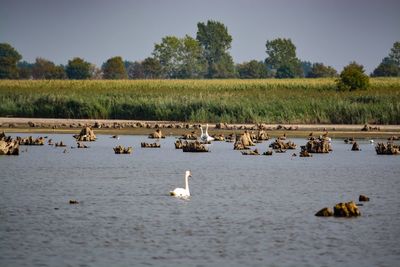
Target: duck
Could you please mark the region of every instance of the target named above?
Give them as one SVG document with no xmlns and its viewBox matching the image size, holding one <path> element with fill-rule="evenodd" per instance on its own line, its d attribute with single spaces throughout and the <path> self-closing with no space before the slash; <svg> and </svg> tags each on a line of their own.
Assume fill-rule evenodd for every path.
<svg viewBox="0 0 400 267">
<path fill-rule="evenodd" d="M 176 188 L 172 191 L 170 191 L 170 195 L 179 198 L 188 198 L 190 197 L 190 193 L 188 180 L 192 175 L 191 176 L 191 171 L 187 170 L 185 173 L 185 188 Z"/>
<path fill-rule="evenodd" d="M 209 136 L 208 131 L 208 124 L 206 124 L 206 129 L 204 134 L 203 129 L 200 125 L 201 132 L 201 136 L 200 137 L 201 141 L 206 142 L 204 143 L 212 141 L 215 139 L 213 137 Z"/>
</svg>

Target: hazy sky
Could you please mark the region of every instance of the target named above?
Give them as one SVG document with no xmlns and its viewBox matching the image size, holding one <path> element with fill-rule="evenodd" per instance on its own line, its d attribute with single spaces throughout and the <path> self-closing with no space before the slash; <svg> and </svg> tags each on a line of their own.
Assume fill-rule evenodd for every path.
<svg viewBox="0 0 400 267">
<path fill-rule="evenodd" d="M 328 64 L 339 70 L 353 60 L 364 65 L 368 72 L 372 71 L 388 53 L 394 42 L 400 40 L 400 0 L 236 0 L 96 0 L 0 0 L 0 42 L 8 42 L 19 51 L 25 60 L 32 62 L 39 56 L 53 61 L 57 64 L 66 64 L 69 59 L 78 56 L 98 65 L 113 56 L 122 56 L 126 61 L 142 60 L 151 55 L 154 45 L 167 35 L 182 37 L 186 34 L 196 37 L 197 22 L 205 22 L 210 19 L 219 21 L 225 24 L 233 38 L 231 54 L 237 63 L 253 59 L 264 60 L 266 56 L 265 49 L 265 41 L 280 37 L 291 38 L 297 48 L 297 54 L 300 59 Z"/>
</svg>

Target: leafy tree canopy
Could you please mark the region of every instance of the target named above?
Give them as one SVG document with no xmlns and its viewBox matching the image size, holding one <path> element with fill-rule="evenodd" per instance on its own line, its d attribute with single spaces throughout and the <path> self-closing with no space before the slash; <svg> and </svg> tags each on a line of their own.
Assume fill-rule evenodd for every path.
<svg viewBox="0 0 400 267">
<path fill-rule="evenodd" d="M 178 38 L 174 36 L 165 36 L 160 44 L 156 44 L 153 53 L 154 58 L 158 60 L 162 68 L 162 73 L 165 78 L 199 78 L 203 77 L 207 67 L 205 58 L 203 57 L 202 48 L 197 40 L 187 35 L 183 38 Z"/>
<path fill-rule="evenodd" d="M 351 62 L 349 65 L 345 66 L 341 73 L 340 72 L 339 78 L 337 81 L 337 87 L 339 91 L 348 91 L 346 90 L 352 91 L 358 89 L 367 89 L 369 86 L 369 78 L 364 72 L 364 66 L 360 65 L 355 62 Z"/>
<path fill-rule="evenodd" d="M 299 77 L 303 76 L 303 72 L 301 66 L 300 60 L 296 56 L 296 48 L 290 39 L 278 38 L 273 40 L 266 42 L 266 52 L 268 56 L 265 61 L 270 69 L 276 69 L 276 78 L 290 78 Z"/>
<path fill-rule="evenodd" d="M 10 44 L 6 43 L 0 43 L 0 79 L 14 79 L 18 78 L 18 72 L 17 63 L 22 57 Z"/>
<path fill-rule="evenodd" d="M 160 78 L 162 69 L 160 62 L 156 59 L 152 57 L 149 57 L 145 59 L 141 64 L 143 68 L 144 75 L 146 79 L 155 79 Z"/>
<path fill-rule="evenodd" d="M 247 79 L 251 79 L 264 78 L 268 77 L 268 73 L 266 67 L 264 63 L 256 60 L 252 60 L 249 62 L 245 62 L 236 66 L 237 71 L 240 78 Z"/>
<path fill-rule="evenodd" d="M 337 76 L 337 72 L 334 68 L 330 66 L 326 66 L 322 63 L 314 63 L 311 68 L 311 69 L 306 77 L 309 78 L 318 78 L 333 77 Z"/>
<path fill-rule="evenodd" d="M 231 47 L 232 37 L 228 32 L 227 27 L 223 23 L 211 20 L 208 20 L 206 24 L 201 22 L 197 24 L 198 29 L 196 38 L 204 49 L 204 56 L 207 61 L 208 65 L 207 78 L 220 78 L 231 77 L 235 75 L 234 64 L 231 56 L 228 51 Z"/>
<path fill-rule="evenodd" d="M 121 57 L 117 56 L 118 57 L 113 57 L 109 59 L 104 63 L 102 67 L 103 73 L 103 78 L 106 79 L 126 79 L 127 75 L 124 63 Z"/>
<path fill-rule="evenodd" d="M 400 43 L 399 41 L 394 43 L 388 56 L 383 59 L 382 61 L 373 72 L 371 76 L 380 77 L 393 77 L 400 76 Z"/>
<path fill-rule="evenodd" d="M 56 66 L 53 62 L 43 58 L 36 58 L 32 71 L 32 75 L 34 79 L 65 79 L 66 75 L 64 67 L 60 65 Z"/>
<path fill-rule="evenodd" d="M 68 65 L 66 67 L 66 73 L 69 79 L 76 79 L 80 80 L 83 79 L 87 79 L 91 77 L 91 71 L 90 73 L 91 63 L 84 61 L 82 58 L 76 57 L 73 59 L 68 61 Z"/>
</svg>

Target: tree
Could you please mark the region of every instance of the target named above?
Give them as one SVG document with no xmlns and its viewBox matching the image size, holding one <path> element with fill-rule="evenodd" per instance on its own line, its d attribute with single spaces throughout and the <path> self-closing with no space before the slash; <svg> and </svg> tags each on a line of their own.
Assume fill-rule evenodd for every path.
<svg viewBox="0 0 400 267">
<path fill-rule="evenodd" d="M 234 66 L 232 58 L 228 52 L 231 47 L 232 37 L 228 32 L 227 27 L 223 24 L 216 21 L 208 20 L 207 24 L 201 23 L 197 24 L 198 29 L 196 38 L 199 42 L 203 48 L 203 53 L 206 60 L 208 64 L 207 78 L 220 78 L 233 77 L 235 74 Z"/>
<path fill-rule="evenodd" d="M 32 71 L 32 75 L 34 79 L 65 79 L 66 75 L 64 67 L 60 65 L 58 66 L 57 66 L 52 62 L 43 58 L 36 58 Z"/>
<path fill-rule="evenodd" d="M 345 66 L 342 72 L 340 73 L 339 78 L 337 81 L 337 87 L 339 91 L 348 91 L 346 90 L 352 91 L 358 89 L 367 89 L 369 86 L 369 77 L 365 74 L 364 73 L 364 66 L 360 65 L 355 62 L 351 62 L 349 65 Z"/>
<path fill-rule="evenodd" d="M 385 57 L 375 70 L 373 71 L 372 76 L 378 77 L 380 76 L 393 77 L 400 76 L 400 43 L 399 41 L 394 43 L 388 56 L 389 57 Z"/>
<path fill-rule="evenodd" d="M 256 60 L 252 60 L 249 62 L 245 62 L 236 66 L 237 71 L 240 78 L 245 79 L 251 79 L 264 78 L 268 77 L 268 73 L 266 67 L 264 63 Z"/>
<path fill-rule="evenodd" d="M 161 72 L 161 66 L 160 62 L 156 59 L 151 57 L 147 57 L 142 63 L 143 70 L 145 78 L 148 79 L 155 79 L 160 78 Z"/>
<path fill-rule="evenodd" d="M 29 63 L 26 61 L 19 61 L 17 65 L 19 75 L 19 79 L 31 79 L 32 77 L 32 72 L 34 64 L 30 63 Z"/>
<path fill-rule="evenodd" d="M 68 61 L 68 65 L 66 67 L 66 73 L 69 79 L 76 79 L 78 80 L 87 79 L 91 77 L 90 69 L 91 65 L 90 63 L 85 61 L 82 58 L 76 57 L 73 59 Z"/>
<path fill-rule="evenodd" d="M 163 77 L 168 78 L 201 78 L 205 74 L 207 66 L 203 53 L 202 48 L 197 40 L 187 35 L 183 38 L 178 38 L 174 36 L 165 36 L 160 44 L 156 44 L 153 53 L 154 58 L 158 60 L 161 64 Z"/>
<path fill-rule="evenodd" d="M 176 78 L 179 71 L 181 43 L 178 37 L 172 36 L 167 36 L 163 38 L 161 44 L 155 44 L 153 55 L 160 63 L 162 68 L 162 72 L 165 78 Z"/>
<path fill-rule="evenodd" d="M 102 70 L 95 65 L 96 64 L 90 64 L 89 69 L 89 74 L 91 75 L 89 75 L 91 79 L 95 79 L 97 80 L 102 79 L 103 73 L 102 75 Z"/>
<path fill-rule="evenodd" d="M 392 48 L 391 49 L 391 53 L 390 51 L 389 58 L 396 64 L 400 67 L 400 41 L 398 41 L 394 43 Z"/>
<path fill-rule="evenodd" d="M 382 61 L 373 72 L 371 76 L 376 77 L 393 77 L 400 76 L 400 67 L 392 60 L 389 57 L 385 57 Z"/>
<path fill-rule="evenodd" d="M 265 61 L 267 65 L 270 69 L 276 70 L 276 78 L 286 78 L 301 77 L 303 74 L 300 61 L 296 56 L 296 48 L 290 39 L 285 39 L 279 38 L 266 42 L 266 52 L 268 56 Z"/>
<path fill-rule="evenodd" d="M 308 61 L 302 61 L 300 62 L 303 74 L 302 76 L 305 77 L 309 76 L 308 75 L 311 71 L 312 67 L 312 63 Z"/>
<path fill-rule="evenodd" d="M 103 78 L 106 79 L 126 79 L 127 77 L 126 69 L 125 68 L 124 63 L 121 57 L 117 56 L 118 57 L 113 57 L 109 59 L 104 63 L 102 68 L 103 72 Z"/>
<path fill-rule="evenodd" d="M 4 43 L 0 43 L 0 79 L 14 79 L 18 78 L 18 72 L 17 63 L 22 57 L 10 44 Z"/>
<path fill-rule="evenodd" d="M 179 78 L 203 78 L 207 71 L 207 62 L 205 58 L 203 53 L 203 49 L 199 42 L 195 39 L 187 35 L 181 40 L 180 63 L 179 73 L 178 74 Z"/>
<path fill-rule="evenodd" d="M 127 73 L 129 79 L 144 79 L 145 77 L 144 69 L 142 63 L 137 61 L 133 62 L 129 61 L 126 61 L 124 62 Z"/>
<path fill-rule="evenodd" d="M 337 76 L 337 71 L 333 68 L 330 66 L 326 66 L 322 63 L 314 63 L 312 66 L 310 71 L 306 77 L 309 78 L 318 78 L 333 77 Z"/>
</svg>

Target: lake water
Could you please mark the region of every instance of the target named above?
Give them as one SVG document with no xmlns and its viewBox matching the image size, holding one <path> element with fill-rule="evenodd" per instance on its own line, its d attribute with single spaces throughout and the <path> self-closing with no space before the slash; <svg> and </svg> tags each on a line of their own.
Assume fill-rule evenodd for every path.
<svg viewBox="0 0 400 267">
<path fill-rule="evenodd" d="M 140 148 L 140 142 L 154 142 L 144 136 L 123 136 L 116 140 L 107 135 L 99 135 L 97 141 L 89 143 L 90 149 L 67 149 L 68 153 L 63 153 L 64 148 L 23 146 L 19 156 L 0 156 L 0 266 L 393 266 L 400 263 L 400 156 L 377 156 L 373 146 L 366 141 L 359 142 L 362 151 L 354 152 L 341 139 L 333 140 L 333 153 L 319 154 L 311 158 L 292 157 L 292 151 L 271 156 L 242 156 L 239 151 L 233 151 L 233 143 L 215 142 L 210 146 L 211 153 L 185 153 L 174 148 L 174 136 L 161 140 L 161 149 Z M 333 207 L 336 203 L 357 200 L 361 193 L 372 199 L 359 208 L 363 216 L 356 218 L 321 218 L 313 215 L 323 207 Z M 184 187 L 183 174 L 188 168 L 193 172 L 190 181 L 191 199 L 186 201 L 170 197 L 167 193 L 176 187 Z M 115 155 L 112 148 L 118 144 L 135 147 L 132 155 Z M 56 142 L 61 140 L 69 145 L 76 145 L 71 135 L 48 135 Z M 262 153 L 271 141 L 256 145 Z M 305 145 L 306 139 L 292 139 L 297 145 Z M 69 199 L 79 200 L 79 205 L 69 205 Z"/>
</svg>

